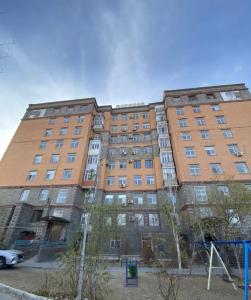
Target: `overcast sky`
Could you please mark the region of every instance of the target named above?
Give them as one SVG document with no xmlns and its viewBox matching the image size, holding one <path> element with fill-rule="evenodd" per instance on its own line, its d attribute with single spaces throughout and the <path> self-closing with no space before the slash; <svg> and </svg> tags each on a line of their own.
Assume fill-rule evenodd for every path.
<svg viewBox="0 0 251 300">
<path fill-rule="evenodd" d="M 99 0 L 0 0 L 0 109 L 1 113 L 0 124 L 0 157 L 6 148 L 18 125 L 29 103 L 82 98 L 95 96 L 99 104 L 116 104 L 162 100 L 163 90 L 198 86 L 244 82 L 251 88 L 251 0 Z"/>
</svg>

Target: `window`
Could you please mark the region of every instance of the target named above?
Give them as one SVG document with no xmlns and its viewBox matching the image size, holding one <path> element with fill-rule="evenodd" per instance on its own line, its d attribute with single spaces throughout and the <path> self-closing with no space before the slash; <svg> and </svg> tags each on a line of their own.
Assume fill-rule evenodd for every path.
<svg viewBox="0 0 251 300">
<path fill-rule="evenodd" d="M 152 146 L 146 146 L 143 148 L 143 152 L 146 154 L 147 153 L 152 153 Z"/>
<path fill-rule="evenodd" d="M 112 121 L 114 121 L 118 120 L 118 115 L 116 114 L 112 114 Z"/>
<path fill-rule="evenodd" d="M 133 167 L 137 169 L 140 169 L 141 167 L 141 160 L 134 160 L 133 163 Z"/>
<path fill-rule="evenodd" d="M 201 112 L 200 106 L 193 106 L 193 111 L 194 113 L 198 113 Z"/>
<path fill-rule="evenodd" d="M 142 214 L 135 214 L 135 218 L 137 225 L 142 226 L 144 226 L 144 215 Z"/>
<path fill-rule="evenodd" d="M 239 91 L 228 91 L 226 92 L 222 92 L 220 93 L 224 101 L 230 101 L 237 100 L 241 99 L 241 96 Z"/>
<path fill-rule="evenodd" d="M 211 208 L 207 207 L 200 207 L 198 208 L 199 212 L 200 218 L 207 218 L 212 217 L 213 213 L 212 215 L 212 211 Z"/>
<path fill-rule="evenodd" d="M 192 157 L 196 157 L 196 150 L 195 152 L 194 147 L 185 147 L 185 153 L 186 157 L 191 158 Z"/>
<path fill-rule="evenodd" d="M 214 94 L 207 94 L 206 96 L 208 100 L 212 100 L 215 99 Z"/>
<path fill-rule="evenodd" d="M 144 133 L 144 141 L 151 141 L 151 134 L 149 133 Z"/>
<path fill-rule="evenodd" d="M 176 110 L 176 115 L 184 115 L 184 108 L 182 107 L 177 107 Z"/>
<path fill-rule="evenodd" d="M 112 144 L 117 143 L 118 139 L 117 136 L 111 136 L 110 139 L 110 143 Z"/>
<path fill-rule="evenodd" d="M 113 160 L 109 160 L 107 166 L 109 170 L 111 170 L 115 168 L 115 161 Z"/>
<path fill-rule="evenodd" d="M 28 200 L 29 195 L 30 191 L 29 189 L 23 189 L 25 190 L 21 190 L 23 191 L 21 192 L 19 200 L 21 201 L 25 201 Z"/>
<path fill-rule="evenodd" d="M 62 148 L 63 146 L 64 141 L 62 140 L 57 140 L 55 144 L 55 147 L 58 148 Z"/>
<path fill-rule="evenodd" d="M 172 156 L 172 152 L 162 152 L 161 151 L 160 156 L 161 163 L 165 163 L 172 162 L 173 160 Z"/>
<path fill-rule="evenodd" d="M 158 214 L 149 214 L 149 225 L 152 226 L 159 226 L 159 219 Z"/>
<path fill-rule="evenodd" d="M 94 142 L 92 141 L 90 148 L 93 150 L 98 150 L 100 147 L 100 143 L 98 142 Z"/>
<path fill-rule="evenodd" d="M 221 185 L 217 186 L 217 188 L 218 192 L 223 194 L 225 196 L 229 196 L 229 187 L 225 185 Z"/>
<path fill-rule="evenodd" d="M 155 180 L 154 176 L 150 175 L 147 175 L 146 178 L 146 184 L 151 185 L 155 183 Z"/>
<path fill-rule="evenodd" d="M 180 119 L 179 121 L 178 119 L 179 125 L 182 129 L 183 128 L 188 126 L 187 123 L 187 119 Z"/>
<path fill-rule="evenodd" d="M 128 136 L 126 135 L 121 135 L 121 142 L 123 143 L 127 143 L 128 141 Z"/>
<path fill-rule="evenodd" d="M 120 204 L 121 205 L 126 204 L 126 195 L 118 195 L 118 204 Z"/>
<path fill-rule="evenodd" d="M 45 178 L 47 180 L 52 180 L 54 178 L 55 174 L 55 170 L 47 170 Z"/>
<path fill-rule="evenodd" d="M 134 134 L 132 137 L 133 142 L 140 142 L 140 135 L 138 134 Z"/>
<path fill-rule="evenodd" d="M 81 132 L 81 128 L 83 127 L 78 126 L 74 128 L 74 130 L 73 134 L 76 135 L 80 134 Z"/>
<path fill-rule="evenodd" d="M 217 104 L 213 105 L 211 105 L 211 109 L 214 111 L 220 111 L 221 109 L 221 107 Z"/>
<path fill-rule="evenodd" d="M 220 163 L 212 163 L 210 164 L 211 166 L 212 172 L 215 174 L 223 174 L 223 170 Z"/>
<path fill-rule="evenodd" d="M 197 99 L 195 95 L 190 95 L 192 96 L 188 96 L 188 100 L 191 101 L 196 101 Z"/>
<path fill-rule="evenodd" d="M 238 215 L 234 209 L 229 209 L 225 212 L 227 212 L 229 219 L 229 223 L 233 225 L 236 224 L 240 223 L 240 220 Z"/>
<path fill-rule="evenodd" d="M 224 116 L 216 116 L 216 120 L 217 124 L 225 124 L 226 123 L 225 120 Z"/>
<path fill-rule="evenodd" d="M 58 163 L 59 161 L 60 155 L 58 154 L 52 154 L 51 157 L 50 162 L 53 163 Z"/>
<path fill-rule="evenodd" d="M 121 186 L 125 186 L 127 184 L 127 180 L 126 176 L 119 176 L 119 183 Z"/>
<path fill-rule="evenodd" d="M 49 119 L 48 124 L 53 125 L 55 124 L 56 118 L 52 118 L 54 117 L 50 118 Z"/>
<path fill-rule="evenodd" d="M 113 204 L 114 195 L 105 195 L 105 203 L 109 205 Z"/>
<path fill-rule="evenodd" d="M 127 161 L 125 160 L 120 160 L 120 165 L 119 163 L 120 169 L 126 169 L 127 167 Z"/>
<path fill-rule="evenodd" d="M 41 189 L 39 195 L 39 200 L 46 201 L 48 199 L 49 191 L 48 189 Z"/>
<path fill-rule="evenodd" d="M 246 163 L 244 162 L 236 162 L 235 165 L 236 165 L 236 169 L 239 174 L 245 174 L 249 173 L 249 170 Z"/>
<path fill-rule="evenodd" d="M 147 194 L 147 201 L 149 205 L 156 205 L 157 203 L 157 195 L 155 194 Z"/>
<path fill-rule="evenodd" d="M 121 131 L 127 131 L 128 130 L 128 126 L 126 124 L 122 124 L 121 127 Z"/>
<path fill-rule="evenodd" d="M 190 132 L 181 132 L 181 134 L 182 140 L 187 141 L 191 140 L 191 136 Z"/>
<path fill-rule="evenodd" d="M 194 189 L 196 200 L 200 202 L 203 202 L 208 200 L 206 189 L 206 187 L 204 186 L 194 186 Z"/>
<path fill-rule="evenodd" d="M 200 174 L 200 168 L 199 164 L 192 164 L 190 165 L 189 166 L 189 171 L 190 175 L 195 176 L 199 176 Z"/>
<path fill-rule="evenodd" d="M 79 140 L 77 139 L 72 139 L 71 144 L 71 148 L 77 148 L 79 144 Z"/>
<path fill-rule="evenodd" d="M 72 175 L 72 169 L 64 169 L 63 174 L 63 179 L 71 179 Z"/>
<path fill-rule="evenodd" d="M 110 240 L 110 248 L 115 249 L 121 248 L 121 241 L 119 240 Z"/>
<path fill-rule="evenodd" d="M 232 131 L 229 129 L 222 129 L 222 133 L 225 139 L 226 138 L 232 138 L 233 136 Z"/>
<path fill-rule="evenodd" d="M 108 176 L 107 179 L 107 185 L 109 186 L 113 185 L 115 180 L 114 176 Z"/>
<path fill-rule="evenodd" d="M 230 153 L 231 154 L 237 156 L 239 156 L 237 155 L 241 152 L 240 151 L 237 144 L 228 144 L 227 147 L 228 145 L 228 149 Z"/>
<path fill-rule="evenodd" d="M 118 126 L 114 125 L 112 125 L 111 128 L 111 132 L 115 133 L 116 132 L 118 131 Z"/>
<path fill-rule="evenodd" d="M 31 222 L 39 222 L 42 216 L 43 212 L 43 210 L 34 210 L 32 215 L 30 223 Z"/>
<path fill-rule="evenodd" d="M 138 113 L 133 113 L 132 119 L 133 118 L 134 120 L 138 120 Z"/>
<path fill-rule="evenodd" d="M 27 180 L 30 181 L 31 181 L 35 180 L 37 175 L 37 171 L 29 171 L 27 176 Z"/>
<path fill-rule="evenodd" d="M 70 117 L 64 117 L 64 123 L 70 123 Z"/>
<path fill-rule="evenodd" d="M 134 200 L 134 204 L 138 205 L 142 205 L 143 203 L 143 198 L 141 194 L 136 194 L 136 196 L 135 194 L 133 198 Z"/>
<path fill-rule="evenodd" d="M 143 114 L 142 112 L 142 118 L 144 119 L 148 119 L 149 117 L 149 113 L 148 112 L 144 112 Z"/>
<path fill-rule="evenodd" d="M 108 153 L 110 156 L 115 155 L 116 155 L 117 149 L 115 148 L 110 148 L 109 150 L 108 148 Z"/>
<path fill-rule="evenodd" d="M 35 164 L 40 164 L 42 161 L 42 155 L 35 155 L 33 162 Z"/>
<path fill-rule="evenodd" d="M 204 148 L 206 153 L 207 153 L 208 156 L 215 156 L 216 154 L 215 147 L 213 146 L 205 146 Z"/>
<path fill-rule="evenodd" d="M 143 129 L 150 129 L 150 124 L 148 123 L 143 123 Z"/>
<path fill-rule="evenodd" d="M 126 224 L 126 214 L 118 214 L 117 219 L 117 224 L 120 226 L 125 226 Z"/>
<path fill-rule="evenodd" d="M 67 158 L 67 162 L 71 163 L 75 161 L 76 155 L 76 153 L 68 153 Z"/>
<path fill-rule="evenodd" d="M 66 127 L 62 127 L 64 128 L 60 128 L 59 133 L 61 135 L 66 135 L 68 130 L 68 128 Z"/>
<path fill-rule="evenodd" d="M 159 138 L 159 147 L 161 148 L 165 148 L 170 147 L 170 142 L 169 138 L 165 137 L 167 138 Z"/>
<path fill-rule="evenodd" d="M 52 129 L 48 128 L 50 129 L 45 129 L 44 136 L 51 136 L 52 132 Z"/>
<path fill-rule="evenodd" d="M 135 131 L 139 129 L 139 125 L 140 124 L 136 123 L 134 124 L 133 125 L 133 131 Z"/>
<path fill-rule="evenodd" d="M 64 209 L 62 208 L 54 208 L 53 212 L 53 216 L 60 218 L 62 218 L 64 214 Z"/>
<path fill-rule="evenodd" d="M 209 139 L 209 131 L 207 130 L 201 130 L 200 133 L 202 139 Z"/>
<path fill-rule="evenodd" d="M 205 125 L 205 119 L 203 117 L 200 117 L 196 118 L 196 123 L 198 126 L 202 126 Z"/>
<path fill-rule="evenodd" d="M 145 160 L 145 168 L 153 168 L 153 161 L 151 160 Z"/>
<path fill-rule="evenodd" d="M 67 197 L 68 189 L 60 189 L 58 192 L 58 197 L 57 195 L 56 203 L 65 203 Z"/>
<path fill-rule="evenodd" d="M 122 122 L 123 121 L 127 120 L 127 114 L 122 114 L 121 117 Z"/>
<path fill-rule="evenodd" d="M 83 123 L 84 121 L 84 116 L 77 116 L 77 123 Z"/>
<path fill-rule="evenodd" d="M 98 156 L 96 155 L 89 155 L 87 159 L 87 163 L 90 164 L 98 164 Z"/>
<path fill-rule="evenodd" d="M 46 149 L 48 142 L 46 141 L 41 141 L 39 147 L 41 149 Z"/>
<path fill-rule="evenodd" d="M 142 180 L 141 176 L 137 175 L 134 175 L 134 184 L 137 185 L 141 185 L 142 184 Z"/>
</svg>

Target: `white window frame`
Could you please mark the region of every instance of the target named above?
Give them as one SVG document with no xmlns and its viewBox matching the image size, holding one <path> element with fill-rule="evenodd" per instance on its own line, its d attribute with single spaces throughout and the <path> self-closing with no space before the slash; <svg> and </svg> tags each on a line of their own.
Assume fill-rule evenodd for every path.
<svg viewBox="0 0 251 300">
<path fill-rule="evenodd" d="M 159 226 L 159 215 L 157 214 L 149 214 L 149 226 L 153 226 L 155 227 Z"/>
<path fill-rule="evenodd" d="M 117 217 L 117 225 L 120 226 L 126 226 L 126 214 L 124 213 L 122 214 L 118 214 Z"/>
<path fill-rule="evenodd" d="M 66 201 L 67 196 L 68 192 L 68 189 L 59 189 L 56 201 L 56 203 L 65 203 Z"/>
<path fill-rule="evenodd" d="M 208 200 L 207 192 L 206 190 L 206 186 L 194 186 L 194 190 L 196 201 L 201 202 L 207 202 Z"/>
<path fill-rule="evenodd" d="M 22 201 L 27 201 L 29 197 L 30 191 L 29 189 L 23 189 L 20 194 L 19 200 Z"/>
</svg>

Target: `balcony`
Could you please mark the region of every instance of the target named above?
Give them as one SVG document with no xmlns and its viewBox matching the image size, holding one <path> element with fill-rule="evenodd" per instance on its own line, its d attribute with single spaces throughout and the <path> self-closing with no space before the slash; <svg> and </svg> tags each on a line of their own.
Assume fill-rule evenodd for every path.
<svg viewBox="0 0 251 300">
<path fill-rule="evenodd" d="M 82 188 L 90 189 L 94 187 L 95 185 L 95 180 L 83 180 L 82 184 Z"/>
</svg>

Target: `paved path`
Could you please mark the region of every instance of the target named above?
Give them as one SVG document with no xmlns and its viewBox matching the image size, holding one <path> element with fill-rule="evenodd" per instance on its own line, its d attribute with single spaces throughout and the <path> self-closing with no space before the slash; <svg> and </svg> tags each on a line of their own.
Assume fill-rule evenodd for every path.
<svg viewBox="0 0 251 300">
<path fill-rule="evenodd" d="M 7 295 L 3 293 L 0 292 L 0 299 L 3 300 L 16 300 L 18 299 L 12 296 L 8 295 Z"/>
</svg>

